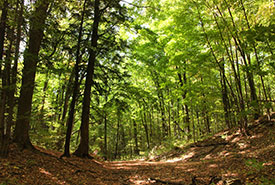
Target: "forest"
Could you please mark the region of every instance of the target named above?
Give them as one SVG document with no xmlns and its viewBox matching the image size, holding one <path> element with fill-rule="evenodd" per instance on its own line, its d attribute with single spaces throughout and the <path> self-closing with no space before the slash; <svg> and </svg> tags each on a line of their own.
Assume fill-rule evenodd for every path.
<svg viewBox="0 0 275 185">
<path fill-rule="evenodd" d="M 0 6 L 0 157 L 5 158 L 13 154 L 10 149 L 15 143 L 23 151 L 36 151 L 37 147 L 60 152 L 60 158 L 74 156 L 90 159 L 96 157 L 110 161 L 136 159 L 158 154 L 192 143 L 197 143 L 219 132 L 237 128 L 243 137 L 248 137 L 253 134 L 249 127 L 256 120 L 264 118 L 274 124 L 275 92 L 275 15 L 275 1 L 271 0 L 71 0 L 1 0 Z"/>
</svg>

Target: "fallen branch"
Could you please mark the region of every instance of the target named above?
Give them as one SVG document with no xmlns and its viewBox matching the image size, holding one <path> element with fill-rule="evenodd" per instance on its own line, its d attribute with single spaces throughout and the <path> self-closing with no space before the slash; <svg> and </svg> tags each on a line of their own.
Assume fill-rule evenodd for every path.
<svg viewBox="0 0 275 185">
<path fill-rule="evenodd" d="M 148 178 L 151 180 L 157 182 L 155 183 L 160 183 L 170 185 L 186 185 L 180 182 L 165 181 L 160 179 L 152 178 Z"/>
</svg>

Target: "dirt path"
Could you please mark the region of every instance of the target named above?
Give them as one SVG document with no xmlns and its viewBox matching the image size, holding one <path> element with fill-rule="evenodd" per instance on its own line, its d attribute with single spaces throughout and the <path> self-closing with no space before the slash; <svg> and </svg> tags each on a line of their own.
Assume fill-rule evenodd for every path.
<svg viewBox="0 0 275 185">
<path fill-rule="evenodd" d="M 140 160 L 130 161 L 100 162 L 95 160 L 83 159 L 75 157 L 59 159 L 60 153 L 53 151 L 37 148 L 42 152 L 36 153 L 27 150 L 21 151 L 13 144 L 8 159 L 0 159 L 0 185 L 19 185 L 23 184 L 46 185 L 75 185 L 82 184 L 93 185 L 107 184 L 105 185 L 120 184 L 183 184 L 187 185 L 226 184 L 267 184 L 265 185 L 275 184 L 275 126 L 274 121 L 263 124 L 253 125 L 249 131 L 251 136 L 243 137 L 237 129 L 219 133 L 214 136 L 195 144 L 191 144 L 182 148 L 176 148 L 174 150 L 156 157 L 150 161 Z"/>
<path fill-rule="evenodd" d="M 103 180 L 109 182 L 106 184 L 188 184 L 231 184 L 275 184 L 275 124 L 257 125 L 250 129 L 250 136 L 245 137 L 237 130 L 221 132 L 211 138 L 195 144 L 192 144 L 184 148 L 175 150 L 157 157 L 155 159 L 166 159 L 162 161 L 147 161 L 143 160 L 131 161 L 123 161 L 104 163 L 104 167 L 110 171 L 109 177 Z"/>
<path fill-rule="evenodd" d="M 102 180 L 108 183 L 105 184 L 174 184 L 211 184 L 211 182 L 216 184 L 229 181 L 238 181 L 245 182 L 250 179 L 245 175 L 247 170 L 245 164 L 245 159 L 240 157 L 229 157 L 231 158 L 213 159 L 197 161 L 192 161 L 194 162 L 184 160 L 178 161 L 179 159 L 174 161 L 172 160 L 165 162 L 130 161 L 112 162 L 104 165 L 105 168 L 110 170 L 109 178 L 103 178 Z M 256 178 L 255 174 L 251 176 L 250 180 L 254 180 Z"/>
</svg>

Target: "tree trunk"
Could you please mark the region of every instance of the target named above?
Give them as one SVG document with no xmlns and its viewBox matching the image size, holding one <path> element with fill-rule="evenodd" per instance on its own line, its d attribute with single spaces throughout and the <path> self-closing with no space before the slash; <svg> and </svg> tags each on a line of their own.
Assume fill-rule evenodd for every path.
<svg viewBox="0 0 275 185">
<path fill-rule="evenodd" d="M 11 37 L 10 48 L 7 57 L 10 61 L 9 66 L 7 69 L 6 73 L 7 79 L 7 111 L 8 115 L 7 117 L 5 126 L 3 127 L 6 131 L 5 135 L 3 135 L 2 140 L 2 142 L 0 138 L 0 145 L 1 147 L 0 152 L 0 156 L 5 157 L 9 156 L 8 155 L 8 151 L 10 139 L 11 131 L 11 127 L 13 123 L 13 118 L 15 102 L 15 98 L 14 95 L 16 90 L 17 72 L 18 61 L 19 51 L 19 47 L 21 39 L 21 29 L 23 18 L 22 13 L 23 15 L 23 10 L 24 2 L 18 0 L 16 6 L 16 14 L 15 18 L 15 22 L 17 22 L 16 29 L 16 37 L 15 52 L 15 56 L 13 66 L 11 69 L 11 50 L 13 40 L 13 36 L 9 36 Z"/>
<path fill-rule="evenodd" d="M 67 121 L 67 128 L 65 144 L 64 153 L 61 157 L 66 156 L 66 157 L 70 157 L 70 142 L 73 125 L 74 119 L 75 110 L 75 106 L 77 98 L 79 91 L 78 89 L 79 85 L 79 64 L 81 59 L 80 52 L 80 45 L 82 38 L 82 34 L 84 18 L 85 14 L 86 0 L 85 0 L 83 6 L 83 8 L 81 18 L 81 23 L 80 23 L 78 39 L 76 55 L 76 61 L 74 69 L 74 73 L 75 80 L 74 78 L 73 93 L 72 100 L 70 106 L 70 110 L 68 114 L 69 117 Z"/>
<path fill-rule="evenodd" d="M 221 78 L 220 81 L 222 89 L 222 97 L 224 112 L 224 116 L 227 127 L 229 128 L 233 127 L 231 125 L 230 118 L 230 114 L 229 112 L 230 106 L 228 98 L 228 93 L 226 84 L 225 79 L 225 75 L 224 64 L 221 66 L 223 66 L 222 71 L 220 73 Z"/>
<path fill-rule="evenodd" d="M 72 92 L 72 85 L 74 82 L 73 83 L 74 73 L 72 72 L 69 78 L 66 89 L 65 94 L 64 102 L 63 106 L 63 110 L 61 119 L 61 123 L 64 127 L 65 126 L 64 122 L 66 117 L 68 107 L 70 96 L 71 98 Z"/>
<path fill-rule="evenodd" d="M 93 81 L 94 71 L 95 61 L 96 63 L 96 58 L 98 35 L 98 30 L 100 19 L 100 11 L 99 7 L 100 3 L 99 0 L 95 0 L 94 7 L 94 17 L 93 28 L 92 33 L 91 46 L 89 49 L 89 58 L 87 72 L 85 86 L 82 111 L 81 124 L 81 134 L 80 143 L 77 149 L 74 154 L 80 157 L 90 157 L 89 152 L 89 126 L 90 106 L 91 88 Z"/>
<path fill-rule="evenodd" d="M 13 28 L 9 28 L 8 31 L 7 37 L 9 41 L 9 45 L 6 56 L 5 61 L 5 66 L 2 77 L 2 81 L 3 87 L 2 91 L 3 91 L 2 95 L 4 96 L 6 101 L 4 101 L 4 109 L 8 116 L 3 116 L 4 119 L 2 120 L 4 124 L 1 126 L 4 126 L 4 134 L 2 138 L 2 142 L 0 144 L 1 148 L 0 149 L 0 156 L 5 157 L 7 157 L 8 153 L 9 141 L 10 141 L 11 129 L 12 116 L 13 110 L 8 105 L 8 103 L 12 101 L 12 87 L 11 89 L 12 80 L 11 61 L 12 63 L 11 57 L 12 49 L 14 38 L 14 32 Z"/>
<path fill-rule="evenodd" d="M 105 110 L 104 115 L 104 156 L 107 161 L 108 157 L 108 144 L 107 141 L 108 143 L 107 138 L 107 127 L 108 129 L 107 124 L 107 113 Z"/>
<path fill-rule="evenodd" d="M 116 159 L 119 154 L 118 149 L 119 142 L 120 138 L 120 132 L 119 134 L 120 130 L 120 113 L 118 109 L 117 111 L 117 132 L 116 137 L 115 150 L 115 154 L 114 158 Z"/>
<path fill-rule="evenodd" d="M 150 145 L 149 134 L 147 122 L 146 118 L 145 107 L 144 108 L 143 113 L 143 117 L 142 121 L 145 131 L 146 137 L 147 147 L 148 151 L 150 149 Z M 142 119 L 142 114 L 141 117 Z"/>
<path fill-rule="evenodd" d="M 24 56 L 24 63 L 22 81 L 19 100 L 18 105 L 17 119 L 15 129 L 14 138 L 15 142 L 19 144 L 22 148 L 26 148 L 33 149 L 33 145 L 31 143 L 29 136 L 29 125 L 31 117 L 32 100 L 35 80 L 35 76 L 38 59 L 38 55 L 40 48 L 41 42 L 43 37 L 43 33 L 45 25 L 45 21 L 47 16 L 47 11 L 49 4 L 49 0 L 41 0 L 36 2 L 36 9 L 30 21 L 30 29 L 28 47 L 25 51 Z"/>
<path fill-rule="evenodd" d="M 137 125 L 135 121 L 136 120 L 133 120 L 133 124 L 134 134 L 135 146 L 134 153 L 137 155 L 139 155 L 138 138 L 137 129 Z"/>
<path fill-rule="evenodd" d="M 1 65 L 2 67 L 3 54 L 4 48 L 4 44 L 6 29 L 6 25 L 8 9 L 8 0 L 5 0 L 3 4 L 2 15 L 1 13 L 0 28 L 0 67 Z M 1 76 L 1 71 L 2 73 L 1 68 L 1 66 L 0 68 L 0 78 Z"/>
<path fill-rule="evenodd" d="M 6 25 L 8 9 L 8 0 L 5 0 L 3 4 L 3 6 L 0 23 L 0 80 L 2 80 L 2 87 L 0 90 L 0 143 L 4 136 L 4 119 L 5 107 L 6 99 L 4 91 L 4 83 L 5 83 L 2 79 L 2 70 L 3 58 L 4 44 L 6 29 Z"/>
</svg>

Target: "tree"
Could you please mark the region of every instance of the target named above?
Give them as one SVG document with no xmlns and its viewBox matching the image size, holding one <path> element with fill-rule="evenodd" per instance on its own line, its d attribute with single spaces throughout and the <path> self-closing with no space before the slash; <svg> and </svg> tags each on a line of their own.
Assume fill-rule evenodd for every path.
<svg viewBox="0 0 275 185">
<path fill-rule="evenodd" d="M 91 46 L 89 49 L 89 57 L 87 71 L 86 77 L 84 94 L 82 107 L 81 126 L 81 134 L 80 143 L 77 149 L 74 154 L 80 157 L 90 157 L 89 154 L 89 122 L 90 108 L 91 88 L 93 81 L 94 70 L 96 59 L 98 40 L 98 31 L 100 19 L 100 12 L 99 5 L 100 7 L 100 2 L 99 0 L 95 0 L 94 5 L 94 17 L 92 31 Z"/>
<path fill-rule="evenodd" d="M 76 57 L 76 61 L 74 69 L 74 78 L 75 76 L 73 87 L 73 93 L 71 102 L 70 107 L 69 113 L 69 117 L 67 121 L 67 129 L 66 136 L 64 153 L 61 157 L 65 156 L 68 157 L 70 156 L 70 141 L 73 124 L 74 118 L 75 108 L 76 100 L 78 95 L 79 83 L 79 65 L 81 57 L 80 56 L 80 46 L 82 38 L 83 25 L 84 19 L 85 14 L 86 0 L 84 0 L 82 13 L 81 16 L 81 20 L 79 30 L 78 41 L 77 46 Z"/>
<path fill-rule="evenodd" d="M 29 39 L 27 48 L 24 53 L 24 63 L 21 88 L 18 105 L 17 119 L 16 121 L 14 137 L 14 141 L 19 144 L 22 148 L 33 149 L 33 146 L 30 140 L 29 135 L 29 125 L 31 117 L 32 100 L 35 81 L 35 75 L 37 66 L 38 58 L 39 51 L 43 36 L 43 33 L 45 25 L 45 21 L 47 17 L 47 12 L 50 1 L 46 0 L 40 0 L 35 2 L 35 10 L 31 18 L 30 23 Z"/>
</svg>

